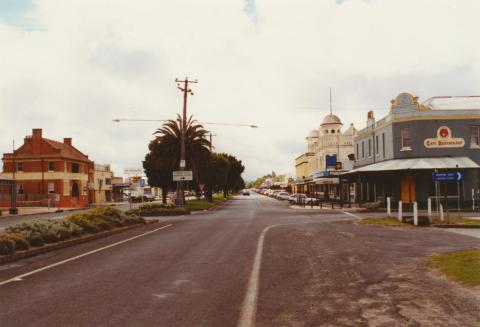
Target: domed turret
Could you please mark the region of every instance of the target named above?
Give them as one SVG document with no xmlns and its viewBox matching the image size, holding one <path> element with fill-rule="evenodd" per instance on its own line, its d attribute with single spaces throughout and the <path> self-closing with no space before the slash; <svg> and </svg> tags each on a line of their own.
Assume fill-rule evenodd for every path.
<svg viewBox="0 0 480 327">
<path fill-rule="evenodd" d="M 311 130 L 308 135 L 307 138 L 314 138 L 318 137 L 318 131 L 316 130 Z"/>
<path fill-rule="evenodd" d="M 325 116 L 321 125 L 322 126 L 326 125 L 335 124 L 343 125 L 341 121 L 338 116 L 337 116 L 333 114 L 328 114 L 330 115 Z"/>
</svg>

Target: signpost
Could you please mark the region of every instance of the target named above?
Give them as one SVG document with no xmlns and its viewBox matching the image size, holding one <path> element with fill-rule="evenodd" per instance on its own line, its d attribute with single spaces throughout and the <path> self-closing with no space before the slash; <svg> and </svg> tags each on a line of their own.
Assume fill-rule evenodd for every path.
<svg viewBox="0 0 480 327">
<path fill-rule="evenodd" d="M 464 177 L 464 174 L 458 171 L 454 172 L 436 172 L 432 173 L 432 178 L 434 182 L 457 182 L 457 213 L 459 219 L 460 217 L 460 181 L 463 181 Z M 445 193 L 445 199 L 447 199 L 447 193 Z M 438 199 L 438 194 L 437 197 Z"/>
<path fill-rule="evenodd" d="M 193 175 L 192 171 L 173 171 L 173 181 L 189 181 L 193 180 Z"/>
</svg>

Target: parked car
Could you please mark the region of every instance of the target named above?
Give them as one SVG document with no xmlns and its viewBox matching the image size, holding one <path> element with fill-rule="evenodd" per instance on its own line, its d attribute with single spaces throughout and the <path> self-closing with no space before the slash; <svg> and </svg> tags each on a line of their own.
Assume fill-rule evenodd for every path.
<svg viewBox="0 0 480 327">
<path fill-rule="evenodd" d="M 288 200 L 290 195 L 290 193 L 286 192 L 279 192 L 276 198 L 280 200 Z"/>
<path fill-rule="evenodd" d="M 242 194 L 245 196 L 249 196 L 250 195 L 250 191 L 248 190 L 243 190 Z"/>
</svg>

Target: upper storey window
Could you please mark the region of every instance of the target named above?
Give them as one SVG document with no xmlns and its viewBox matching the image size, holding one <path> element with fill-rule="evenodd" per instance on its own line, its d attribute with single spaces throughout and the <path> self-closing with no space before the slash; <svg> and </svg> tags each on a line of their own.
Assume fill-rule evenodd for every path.
<svg viewBox="0 0 480 327">
<path fill-rule="evenodd" d="M 471 126 L 470 129 L 470 146 L 473 147 L 477 148 L 480 147 L 480 126 Z"/>
<path fill-rule="evenodd" d="M 71 169 L 72 173 L 79 173 L 79 164 L 77 163 L 72 163 Z"/>
<path fill-rule="evenodd" d="M 401 129 L 402 145 L 402 150 L 411 150 L 411 141 L 410 128 L 406 127 Z"/>
</svg>

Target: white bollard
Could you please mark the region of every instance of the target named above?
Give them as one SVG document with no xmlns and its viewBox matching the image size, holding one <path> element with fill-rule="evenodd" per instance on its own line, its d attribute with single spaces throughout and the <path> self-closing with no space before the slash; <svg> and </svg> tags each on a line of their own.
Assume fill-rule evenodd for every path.
<svg viewBox="0 0 480 327">
<path fill-rule="evenodd" d="M 413 213 L 414 225 L 417 226 L 418 226 L 418 207 L 417 202 L 414 202 L 413 205 Z"/>
<path fill-rule="evenodd" d="M 389 197 L 387 197 L 387 216 L 390 217 L 391 217 L 391 198 Z"/>
<path fill-rule="evenodd" d="M 475 195 L 474 188 L 472 188 L 472 210 L 475 211 Z"/>
<path fill-rule="evenodd" d="M 432 214 L 432 208 L 431 199 L 429 196 L 428 201 L 428 214 L 427 214 L 429 219 L 431 218 Z"/>
<path fill-rule="evenodd" d="M 443 206 L 444 205 L 440 204 L 440 219 L 443 223 L 444 217 Z"/>
<path fill-rule="evenodd" d="M 398 219 L 401 223 L 403 221 L 402 212 L 402 202 L 400 199 L 398 206 Z"/>
</svg>

